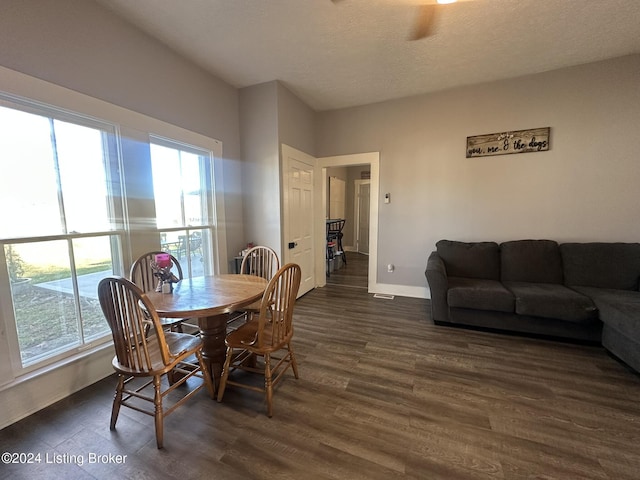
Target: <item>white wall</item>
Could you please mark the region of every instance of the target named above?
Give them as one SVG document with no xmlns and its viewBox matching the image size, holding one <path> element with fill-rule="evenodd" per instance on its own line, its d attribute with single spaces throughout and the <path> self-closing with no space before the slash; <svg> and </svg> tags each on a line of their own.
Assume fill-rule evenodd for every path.
<svg viewBox="0 0 640 480">
<path fill-rule="evenodd" d="M 365 106 L 320 113 L 318 117 L 318 157 L 370 151 L 380 151 L 380 200 L 386 192 L 391 192 L 391 203 L 379 205 L 378 281 L 383 284 L 426 286 L 424 272 L 428 255 L 439 238 L 500 241 L 528 238 L 548 238 L 560 241 L 640 241 L 640 160 L 636 144 L 640 135 L 640 54 L 622 58 L 513 79 Z M 466 159 L 465 154 L 466 136 L 547 126 L 551 127 L 551 150 L 546 152 Z M 395 263 L 395 273 L 387 273 L 384 265 Z"/>
</svg>

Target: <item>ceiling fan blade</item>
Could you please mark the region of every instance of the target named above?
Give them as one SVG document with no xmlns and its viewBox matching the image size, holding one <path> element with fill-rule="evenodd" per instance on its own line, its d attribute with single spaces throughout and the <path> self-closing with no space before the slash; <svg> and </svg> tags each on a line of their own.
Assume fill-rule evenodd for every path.
<svg viewBox="0 0 640 480">
<path fill-rule="evenodd" d="M 408 40 L 417 40 L 428 37 L 434 33 L 435 29 L 435 24 L 438 11 L 439 10 L 438 5 L 428 4 L 419 6 L 418 9 L 419 9 L 417 19 L 414 29 Z"/>
</svg>

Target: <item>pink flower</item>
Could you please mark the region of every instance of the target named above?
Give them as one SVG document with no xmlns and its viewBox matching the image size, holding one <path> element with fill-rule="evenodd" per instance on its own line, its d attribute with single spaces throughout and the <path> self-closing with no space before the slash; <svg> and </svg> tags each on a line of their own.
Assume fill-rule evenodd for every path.
<svg viewBox="0 0 640 480">
<path fill-rule="evenodd" d="M 156 254 L 155 259 L 155 261 L 158 267 L 163 268 L 171 267 L 172 264 L 171 259 L 169 254 L 163 253 L 161 254 Z"/>
</svg>

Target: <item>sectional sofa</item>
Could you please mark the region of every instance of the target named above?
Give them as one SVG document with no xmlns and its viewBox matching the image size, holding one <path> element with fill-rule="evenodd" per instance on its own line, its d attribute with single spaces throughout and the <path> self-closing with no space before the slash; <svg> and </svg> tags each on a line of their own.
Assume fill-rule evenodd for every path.
<svg viewBox="0 0 640 480">
<path fill-rule="evenodd" d="M 551 240 L 518 240 L 501 243 L 491 242 L 463 242 L 448 240 L 440 240 L 428 258 L 426 275 L 431 294 L 431 310 L 433 322 L 442 325 L 463 325 L 600 343 L 614 355 L 640 373 L 640 243 L 558 243 Z"/>
</svg>

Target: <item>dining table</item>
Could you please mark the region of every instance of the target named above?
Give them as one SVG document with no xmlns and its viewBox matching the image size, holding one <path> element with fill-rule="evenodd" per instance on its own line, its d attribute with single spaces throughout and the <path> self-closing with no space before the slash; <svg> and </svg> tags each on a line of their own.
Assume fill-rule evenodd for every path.
<svg viewBox="0 0 640 480">
<path fill-rule="evenodd" d="M 203 343 L 202 355 L 216 384 L 221 375 L 226 353 L 225 340 L 227 323 L 230 313 L 261 299 L 268 282 L 265 278 L 243 274 L 221 274 L 219 275 L 185 278 L 174 285 L 172 293 L 165 293 L 153 291 L 145 292 L 160 317 L 173 318 L 196 318 Z"/>
</svg>

